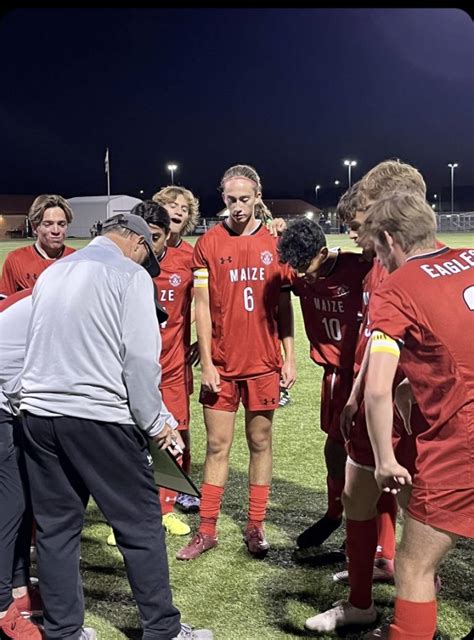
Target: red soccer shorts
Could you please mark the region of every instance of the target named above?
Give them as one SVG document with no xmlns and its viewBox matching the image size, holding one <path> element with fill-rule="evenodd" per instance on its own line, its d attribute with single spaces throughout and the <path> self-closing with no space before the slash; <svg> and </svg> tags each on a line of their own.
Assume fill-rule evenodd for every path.
<svg viewBox="0 0 474 640">
<path fill-rule="evenodd" d="M 201 388 L 199 402 L 208 408 L 235 413 L 239 406 L 240 401 L 242 401 L 243 406 L 250 411 L 266 411 L 275 409 L 279 406 L 280 390 L 280 372 L 274 372 L 253 378 L 235 380 L 221 379 L 221 391 L 217 394 Z"/>
<path fill-rule="evenodd" d="M 322 430 L 332 439 L 344 445 L 344 440 L 340 428 L 340 415 L 350 395 L 353 382 L 353 374 L 351 369 L 339 369 L 335 367 L 325 366 L 323 375 L 321 391 L 320 412 L 320 425 Z"/>
<path fill-rule="evenodd" d="M 350 431 L 349 438 L 349 442 L 345 445 L 349 458 L 358 465 L 365 467 L 375 468 L 375 460 L 367 427 L 365 411 L 365 404 L 363 400 L 355 416 L 353 425 Z M 404 428 L 403 422 L 396 412 L 394 412 L 392 443 L 395 451 L 395 454 L 400 464 L 404 464 L 399 460 L 398 447 L 402 441 L 409 448 L 410 441 L 409 437 Z M 408 453 L 405 451 L 405 459 L 408 464 L 413 464 L 414 460 L 410 463 Z M 411 438 L 411 442 L 415 442 L 414 438 Z"/>
<path fill-rule="evenodd" d="M 183 431 L 189 429 L 190 421 L 189 390 L 188 384 L 186 383 L 177 384 L 160 388 L 164 402 L 167 408 L 172 414 L 178 422 L 178 430 Z"/>
<path fill-rule="evenodd" d="M 474 407 L 473 403 L 463 406 L 447 423 L 434 426 L 430 424 L 417 438 L 417 447 L 418 453 L 416 461 L 417 470 L 408 511 L 413 518 L 431 526 L 463 536 L 474 537 L 474 467 L 473 463 L 474 451 Z"/>
</svg>

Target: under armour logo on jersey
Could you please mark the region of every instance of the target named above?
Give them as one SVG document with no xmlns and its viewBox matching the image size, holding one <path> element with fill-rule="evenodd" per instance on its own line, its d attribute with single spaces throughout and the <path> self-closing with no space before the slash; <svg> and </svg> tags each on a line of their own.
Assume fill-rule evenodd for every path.
<svg viewBox="0 0 474 640">
<path fill-rule="evenodd" d="M 221 264 L 224 264 L 226 262 L 232 263 L 232 258 L 233 257 L 229 256 L 226 258 L 222 257 L 219 259 Z"/>
<path fill-rule="evenodd" d="M 266 398 L 261 401 L 265 406 L 266 406 L 270 404 L 275 405 L 276 403 L 276 399 L 274 398 L 268 399 Z"/>
</svg>

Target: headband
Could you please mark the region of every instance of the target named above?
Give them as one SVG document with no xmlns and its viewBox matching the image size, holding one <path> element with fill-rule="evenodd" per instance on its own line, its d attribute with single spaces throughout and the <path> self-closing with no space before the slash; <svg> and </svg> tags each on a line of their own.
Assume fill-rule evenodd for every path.
<svg viewBox="0 0 474 640">
<path fill-rule="evenodd" d="M 258 183 L 254 180 L 250 178 L 244 176 L 236 175 L 237 176 L 233 176 L 226 178 L 223 182 L 223 186 L 227 182 L 234 179 L 238 179 L 245 180 L 249 181 L 256 186 L 257 190 L 259 187 Z"/>
</svg>

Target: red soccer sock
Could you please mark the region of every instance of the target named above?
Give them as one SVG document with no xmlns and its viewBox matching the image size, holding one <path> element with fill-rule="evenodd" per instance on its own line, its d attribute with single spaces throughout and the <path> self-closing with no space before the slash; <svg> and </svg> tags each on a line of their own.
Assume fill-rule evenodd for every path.
<svg viewBox="0 0 474 640">
<path fill-rule="evenodd" d="M 199 533 L 215 537 L 217 521 L 220 511 L 222 498 L 225 488 L 203 482 L 201 489 L 200 516 L 200 520 Z"/>
<path fill-rule="evenodd" d="M 377 518 L 378 538 L 378 546 L 376 556 L 378 558 L 383 558 L 389 560 L 393 560 L 395 553 L 395 547 L 396 543 L 395 534 L 398 505 L 396 498 L 393 494 L 383 492 L 377 504 L 377 508 L 378 514 Z"/>
<path fill-rule="evenodd" d="M 265 518 L 267 506 L 269 501 L 270 485 L 263 485 L 249 484 L 249 502 L 248 521 L 248 525 L 254 525 L 261 526 Z"/>
<path fill-rule="evenodd" d="M 333 478 L 328 475 L 327 478 L 327 492 L 328 506 L 325 516 L 334 520 L 339 520 L 342 518 L 343 510 L 342 500 L 341 498 L 344 487 L 344 479 Z"/>
<path fill-rule="evenodd" d="M 428 602 L 413 602 L 396 598 L 395 603 L 394 623 L 390 625 L 389 640 L 432 640 L 436 630 L 437 612 L 437 605 L 436 600 Z"/>
<path fill-rule="evenodd" d="M 164 488 L 159 488 L 159 495 L 161 507 L 162 514 L 163 516 L 173 511 L 173 508 L 176 501 L 177 492 Z"/>
<path fill-rule="evenodd" d="M 364 609 L 369 608 L 372 603 L 372 588 L 373 568 L 377 543 L 377 527 L 376 518 L 364 521 L 358 521 L 346 519 L 347 545 L 347 551 L 349 558 L 349 582 L 350 588 L 349 601 L 353 606 Z"/>
</svg>

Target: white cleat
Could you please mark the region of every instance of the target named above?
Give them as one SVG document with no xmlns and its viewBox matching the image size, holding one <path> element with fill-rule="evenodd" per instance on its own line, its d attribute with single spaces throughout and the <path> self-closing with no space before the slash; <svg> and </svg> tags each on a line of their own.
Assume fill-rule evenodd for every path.
<svg viewBox="0 0 474 640">
<path fill-rule="evenodd" d="M 373 604 L 367 609 L 361 609 L 354 606 L 347 601 L 342 600 L 335 602 L 333 608 L 307 619 L 305 623 L 306 630 L 321 632 L 332 632 L 341 627 L 351 625 L 370 625 L 377 619 L 377 612 Z"/>
</svg>

